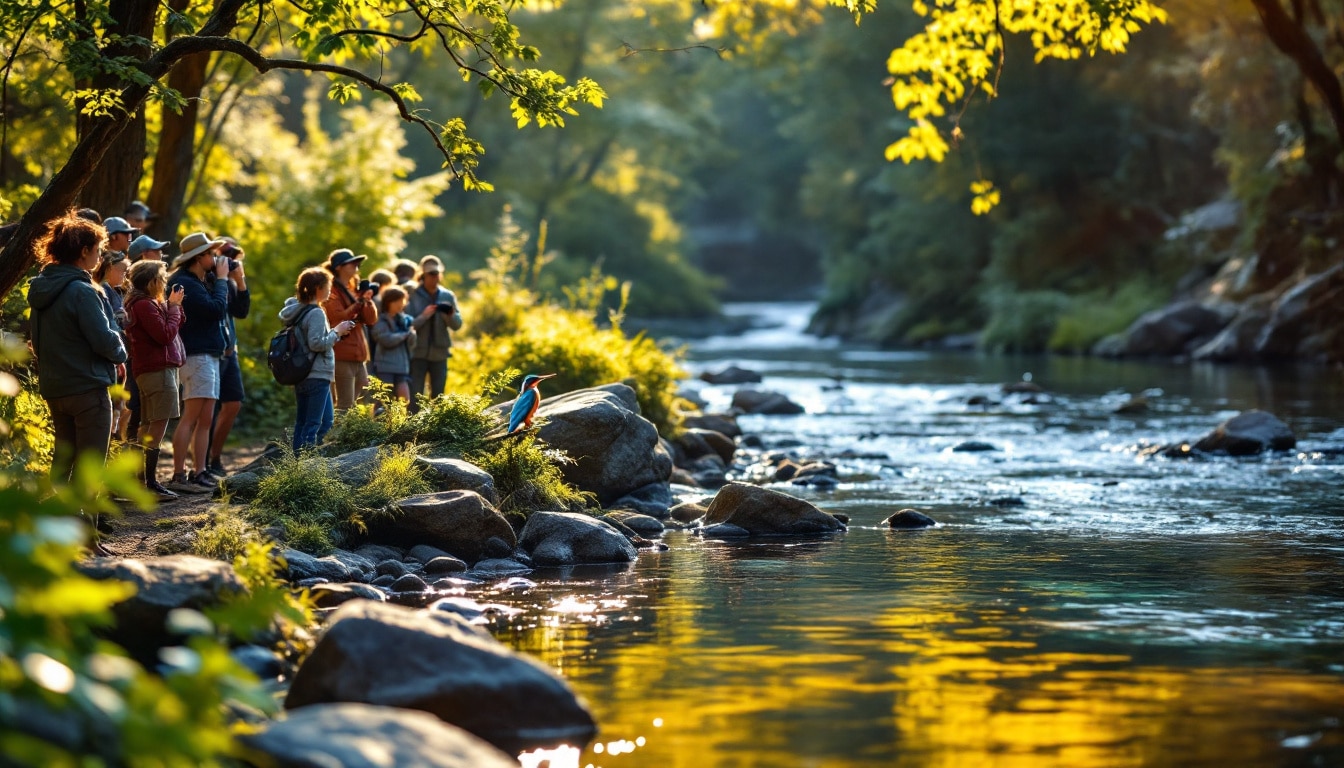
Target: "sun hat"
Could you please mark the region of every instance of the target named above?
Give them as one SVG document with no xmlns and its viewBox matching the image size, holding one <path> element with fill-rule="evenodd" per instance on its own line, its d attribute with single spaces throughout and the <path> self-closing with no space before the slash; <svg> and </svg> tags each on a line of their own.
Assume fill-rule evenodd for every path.
<svg viewBox="0 0 1344 768">
<path fill-rule="evenodd" d="M 114 216 L 103 219 L 103 226 L 109 236 L 122 233 L 134 234 L 140 231 L 131 226 L 127 220 L 123 218 Z"/>
<path fill-rule="evenodd" d="M 346 264 L 353 263 L 360 263 L 368 257 L 364 255 L 355 255 L 350 249 L 340 248 L 332 251 L 329 255 L 328 262 L 325 266 L 328 270 L 333 272 L 340 267 Z"/>
<path fill-rule="evenodd" d="M 181 254 L 172 261 L 172 268 L 178 268 L 210 249 L 221 245 L 226 241 L 219 239 L 212 239 L 202 232 L 197 232 L 187 236 L 180 241 Z"/>
<path fill-rule="evenodd" d="M 147 235 L 141 235 L 132 241 L 128 247 L 127 254 L 132 260 L 137 260 L 145 252 L 151 250 L 161 250 L 170 243 L 167 241 L 159 241 L 152 238 Z"/>
</svg>

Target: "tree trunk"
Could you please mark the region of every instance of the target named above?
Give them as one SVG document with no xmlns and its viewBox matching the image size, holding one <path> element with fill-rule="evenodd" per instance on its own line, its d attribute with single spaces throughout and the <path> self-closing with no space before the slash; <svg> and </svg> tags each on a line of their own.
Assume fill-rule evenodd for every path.
<svg viewBox="0 0 1344 768">
<path fill-rule="evenodd" d="M 127 205 L 137 196 L 146 154 L 147 132 L 143 110 L 138 106 L 133 109 L 127 104 L 131 114 L 105 117 L 86 117 L 81 115 L 77 119 L 77 134 L 81 139 L 101 123 L 112 122 L 122 126 L 85 186 L 81 199 L 82 204 L 99 211 L 103 216 L 122 215 Z M 155 0 L 111 0 L 108 10 L 114 21 L 108 33 L 152 39 L 158 4 Z M 144 61 L 151 52 L 147 46 L 115 42 L 102 51 L 105 57 L 131 56 Z M 103 74 L 91 81 L 92 87 L 100 89 L 119 89 L 124 85 L 114 76 Z"/>
<path fill-rule="evenodd" d="M 199 114 L 199 98 L 204 86 L 210 54 L 199 54 L 184 59 L 175 64 L 169 75 L 167 85 L 181 94 L 186 102 L 180 114 L 168 109 L 162 109 L 161 127 L 153 170 L 152 185 L 146 202 L 150 209 L 158 214 L 158 218 L 149 224 L 147 233 L 161 240 L 176 241 L 180 223 L 185 213 L 185 199 L 194 164 L 196 131 Z M 188 6 L 187 0 L 171 0 L 169 7 L 180 14 Z M 171 40 L 171 30 L 165 35 Z"/>
<path fill-rule="evenodd" d="M 1252 0 L 1271 42 L 1281 51 L 1292 59 L 1306 79 L 1318 93 L 1333 123 L 1337 145 L 1344 148 L 1344 85 L 1324 58 L 1320 50 L 1302 23 L 1295 22 L 1278 0 Z"/>
</svg>

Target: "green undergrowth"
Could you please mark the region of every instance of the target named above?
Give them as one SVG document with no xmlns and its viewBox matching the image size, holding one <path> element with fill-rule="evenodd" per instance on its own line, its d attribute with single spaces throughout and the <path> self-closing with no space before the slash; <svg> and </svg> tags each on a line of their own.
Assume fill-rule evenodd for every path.
<svg viewBox="0 0 1344 768">
<path fill-rule="evenodd" d="M 573 460 L 560 451 L 542 448 L 532 433 L 520 438 L 507 438 L 487 444 L 481 449 L 468 455 L 467 460 L 492 475 L 500 501 L 499 508 L 505 515 L 527 517 L 533 511 L 541 509 L 552 510 L 582 511 L 598 505 L 592 494 L 580 492 L 564 480 L 559 465 Z"/>
<path fill-rule="evenodd" d="M 135 586 L 115 580 L 93 580 L 77 570 L 93 535 L 85 514 L 119 514 L 110 498 L 122 495 L 143 512 L 153 511 L 154 501 L 136 482 L 136 461 L 129 455 L 105 463 L 94 454 L 80 457 L 72 483 L 53 486 L 42 473 L 23 468 L 40 451 L 30 430 L 13 428 L 10 419 L 24 408 L 12 383 L 0 379 L 0 450 L 6 457 L 29 457 L 0 467 L 0 744 L 1 764 L 52 766 L 217 766 L 234 764 L 244 755 L 236 742 L 237 712 L 276 714 L 279 702 L 249 671 L 230 656 L 230 647 L 241 642 L 266 642 L 296 659 L 309 649 L 306 630 L 312 619 L 310 603 L 278 580 L 276 558 L 271 546 L 252 541 L 232 563 L 248 590 L 210 609 L 174 612 L 174 624 L 189 637 L 153 669 L 144 667 L 98 633 L 113 620 L 112 606 L 134 594 Z"/>
<path fill-rule="evenodd" d="M 286 453 L 271 468 L 271 473 L 259 482 L 257 494 L 250 504 L 248 515 L 252 523 L 260 527 L 280 527 L 287 547 L 322 556 L 354 536 L 365 533 L 369 520 L 386 513 L 387 506 L 395 500 L 432 490 L 425 472 L 416 462 L 421 446 L 410 443 L 403 445 L 389 445 L 379 451 L 376 462 L 367 479 L 355 484 L 347 483 L 340 477 L 332 460 L 314 452 Z M 217 537 L 223 544 L 230 541 L 231 523 L 226 525 Z"/>
</svg>

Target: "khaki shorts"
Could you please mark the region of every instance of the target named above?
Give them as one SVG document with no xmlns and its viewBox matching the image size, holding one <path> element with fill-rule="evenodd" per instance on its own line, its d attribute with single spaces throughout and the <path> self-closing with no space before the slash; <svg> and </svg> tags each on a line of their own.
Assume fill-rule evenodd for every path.
<svg viewBox="0 0 1344 768">
<path fill-rule="evenodd" d="M 135 379 L 140 395 L 141 421 L 145 423 L 180 417 L 178 370 L 170 367 L 163 370 L 139 375 Z"/>
<path fill-rule="evenodd" d="M 188 355 L 180 373 L 182 400 L 199 399 L 208 399 L 215 400 L 219 399 L 221 376 L 221 358 L 208 355 Z"/>
</svg>

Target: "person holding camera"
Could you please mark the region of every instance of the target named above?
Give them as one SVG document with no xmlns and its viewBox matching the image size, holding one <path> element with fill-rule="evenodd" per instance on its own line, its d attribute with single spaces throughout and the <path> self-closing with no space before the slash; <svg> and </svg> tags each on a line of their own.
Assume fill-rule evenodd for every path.
<svg viewBox="0 0 1344 768">
<path fill-rule="evenodd" d="M 382 314 L 371 330 L 375 340 L 374 361 L 374 375 L 393 387 L 394 394 L 403 401 L 410 401 L 410 356 L 417 334 L 412 325 L 412 317 L 402 311 L 406 303 L 406 292 L 399 287 L 391 286 L 381 291 Z"/>
<path fill-rule="evenodd" d="M 131 379 L 139 389 L 142 421 L 137 434 L 137 442 L 143 453 L 142 485 L 163 500 L 175 499 L 178 495 L 159 483 L 157 473 L 162 443 L 169 420 L 180 416 L 178 369 L 185 363 L 185 349 L 179 333 L 184 321 L 182 305 L 185 294 L 182 285 L 175 285 L 167 296 L 167 265 L 156 259 L 145 259 L 132 266 L 129 275 L 131 289 L 126 302 L 128 318 L 126 330 L 131 352 Z"/>
<path fill-rule="evenodd" d="M 412 324 L 417 333 L 410 361 L 410 391 L 412 412 L 419 410 L 416 396 L 424 392 L 426 379 L 428 379 L 430 397 L 436 397 L 444 393 L 446 386 L 447 360 L 451 355 L 451 331 L 459 330 L 463 323 L 455 295 L 440 285 L 443 268 L 442 262 L 435 256 L 428 255 L 420 260 L 418 284 L 411 287 L 406 309 L 413 318 Z"/>
<path fill-rule="evenodd" d="M 174 491 L 193 493 L 209 492 L 218 482 L 209 474 L 207 461 L 210 427 L 220 390 L 221 360 L 228 346 L 229 276 L 241 271 L 241 263 L 219 255 L 219 249 L 227 242 L 198 232 L 187 236 L 180 243 L 181 254 L 173 262 L 174 272 L 168 283 L 170 292 L 180 285 L 184 293 L 182 305 L 186 319 L 180 331 L 186 354 L 185 362 L 180 371 L 180 384 L 183 401 L 182 415 L 173 433 L 173 476 L 167 486 Z M 188 451 L 192 455 L 195 472 L 187 474 L 185 464 Z"/>
<path fill-rule="evenodd" d="M 227 345 L 220 367 L 220 391 L 211 423 L 207 471 L 217 479 L 227 476 L 222 464 L 222 450 L 244 401 L 244 386 L 238 355 L 235 319 L 245 319 L 250 311 L 251 299 L 246 280 L 244 262 L 245 252 L 232 237 L 220 236 L 226 242 L 220 249 L 220 255 L 231 260 L 228 282 L 228 315 L 226 319 Z"/>
<path fill-rule="evenodd" d="M 296 416 L 292 445 L 295 452 L 320 444 L 333 424 L 332 387 L 337 365 L 334 349 L 342 339 L 363 334 L 354 332 L 358 324 L 352 319 L 343 320 L 334 327 L 329 326 L 326 312 L 315 309 L 325 306 L 332 292 L 333 274 L 322 266 L 303 270 L 296 283 L 295 296 L 288 298 L 279 316 L 286 325 L 296 325 L 303 344 L 316 356 L 307 378 L 295 386 L 296 400 Z"/>
<path fill-rule="evenodd" d="M 361 255 L 357 256 L 348 249 L 341 248 L 331 252 L 324 268 L 334 277 L 328 297 L 322 303 L 329 325 L 334 326 L 346 321 L 370 326 L 377 322 L 377 311 L 373 301 L 375 287 L 367 281 L 359 282 L 359 266 L 368 257 Z M 367 338 L 363 332 L 346 334 L 337 342 L 335 348 L 334 392 L 335 410 L 342 413 L 362 398 L 368 383 L 367 363 L 370 359 Z"/>
</svg>

